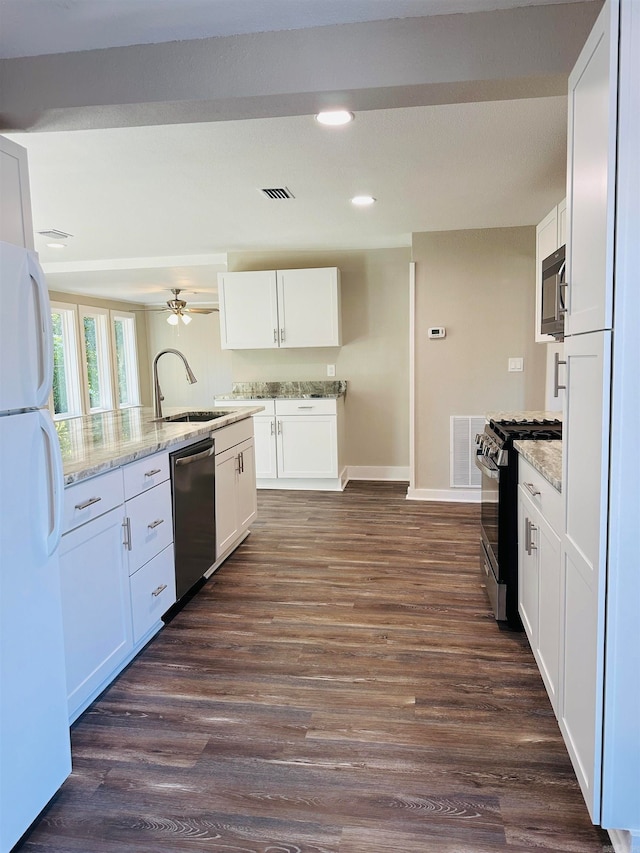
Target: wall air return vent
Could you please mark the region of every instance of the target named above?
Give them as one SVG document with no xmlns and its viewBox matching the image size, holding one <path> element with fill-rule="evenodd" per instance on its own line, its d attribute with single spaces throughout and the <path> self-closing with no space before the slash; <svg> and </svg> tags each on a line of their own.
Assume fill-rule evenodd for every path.
<svg viewBox="0 0 640 853">
<path fill-rule="evenodd" d="M 266 197 L 273 200 L 280 199 L 294 199 L 294 196 L 288 188 L 284 187 L 278 187 L 274 188 L 262 188 L 261 191 Z"/>
<path fill-rule="evenodd" d="M 56 229 L 50 229 L 48 230 L 38 231 L 37 233 L 42 236 L 49 239 L 56 240 L 62 240 L 74 236 L 70 234 Z"/>
<path fill-rule="evenodd" d="M 481 474 L 475 463 L 475 434 L 484 431 L 485 421 L 484 416 L 450 416 L 450 486 L 454 488 L 459 487 L 481 488 Z"/>
</svg>

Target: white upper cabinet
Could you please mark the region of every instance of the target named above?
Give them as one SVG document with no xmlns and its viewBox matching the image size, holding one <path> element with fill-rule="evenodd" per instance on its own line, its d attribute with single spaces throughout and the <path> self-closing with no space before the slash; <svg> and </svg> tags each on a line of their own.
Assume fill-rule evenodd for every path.
<svg viewBox="0 0 640 853">
<path fill-rule="evenodd" d="M 0 136 L 0 241 L 14 244 L 29 249 L 34 249 L 34 237 L 32 219 L 26 149 L 10 140 Z"/>
<path fill-rule="evenodd" d="M 280 347 L 309 347 L 341 346 L 339 269 L 335 268 L 317 268 L 312 269 L 277 271 L 278 311 L 280 329 Z"/>
<path fill-rule="evenodd" d="M 257 271 L 224 273 L 219 275 L 221 348 L 228 349 L 297 348 L 335 346 L 341 346 L 340 301 L 340 274 L 338 268 L 317 268 L 311 269 L 276 271 Z"/>
<path fill-rule="evenodd" d="M 569 78 L 568 119 L 567 210 L 567 311 L 565 323 L 565 336 L 611 328 L 612 324 L 616 148 L 618 31 L 617 3 L 610 3 L 601 12 Z"/>
</svg>

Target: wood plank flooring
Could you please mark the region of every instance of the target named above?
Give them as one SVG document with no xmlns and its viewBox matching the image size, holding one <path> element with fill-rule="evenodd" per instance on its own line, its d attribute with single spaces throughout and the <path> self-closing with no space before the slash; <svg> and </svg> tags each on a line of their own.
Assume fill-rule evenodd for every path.
<svg viewBox="0 0 640 853">
<path fill-rule="evenodd" d="M 610 850 L 606 834 L 591 825 L 554 717 L 524 635 L 500 630 L 492 618 L 481 582 L 478 553 L 479 511 L 478 506 L 406 502 L 404 484 L 352 483 L 344 493 L 259 492 L 259 518 L 250 537 L 72 728 L 74 772 L 18 849 L 27 853 L 209 853 L 475 853 L 563 851 L 594 853 Z"/>
</svg>

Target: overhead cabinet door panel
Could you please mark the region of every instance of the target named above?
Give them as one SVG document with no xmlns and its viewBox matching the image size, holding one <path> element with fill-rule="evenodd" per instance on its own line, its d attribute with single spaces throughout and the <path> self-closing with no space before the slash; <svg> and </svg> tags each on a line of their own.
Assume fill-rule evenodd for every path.
<svg viewBox="0 0 640 853">
<path fill-rule="evenodd" d="M 278 348 L 278 321 L 275 271 L 250 271 L 219 275 L 219 288 L 221 335 L 221 349 Z"/>
<path fill-rule="evenodd" d="M 335 268 L 318 268 L 314 269 L 277 271 L 278 293 L 278 312 L 280 323 L 280 347 L 320 347 L 341 345 L 340 328 L 340 306 L 339 271 Z"/>
</svg>

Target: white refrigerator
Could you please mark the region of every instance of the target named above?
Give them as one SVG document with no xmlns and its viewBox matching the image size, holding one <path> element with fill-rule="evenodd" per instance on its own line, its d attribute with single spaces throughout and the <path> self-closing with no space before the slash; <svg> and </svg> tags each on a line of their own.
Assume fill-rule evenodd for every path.
<svg viewBox="0 0 640 853">
<path fill-rule="evenodd" d="M 34 252 L 0 241 L 0 853 L 10 851 L 71 771 L 58 554 L 63 508 L 63 479 L 61 455 L 55 429 L 47 407 L 53 375 L 53 344 L 48 295 L 45 281 Z"/>
</svg>

